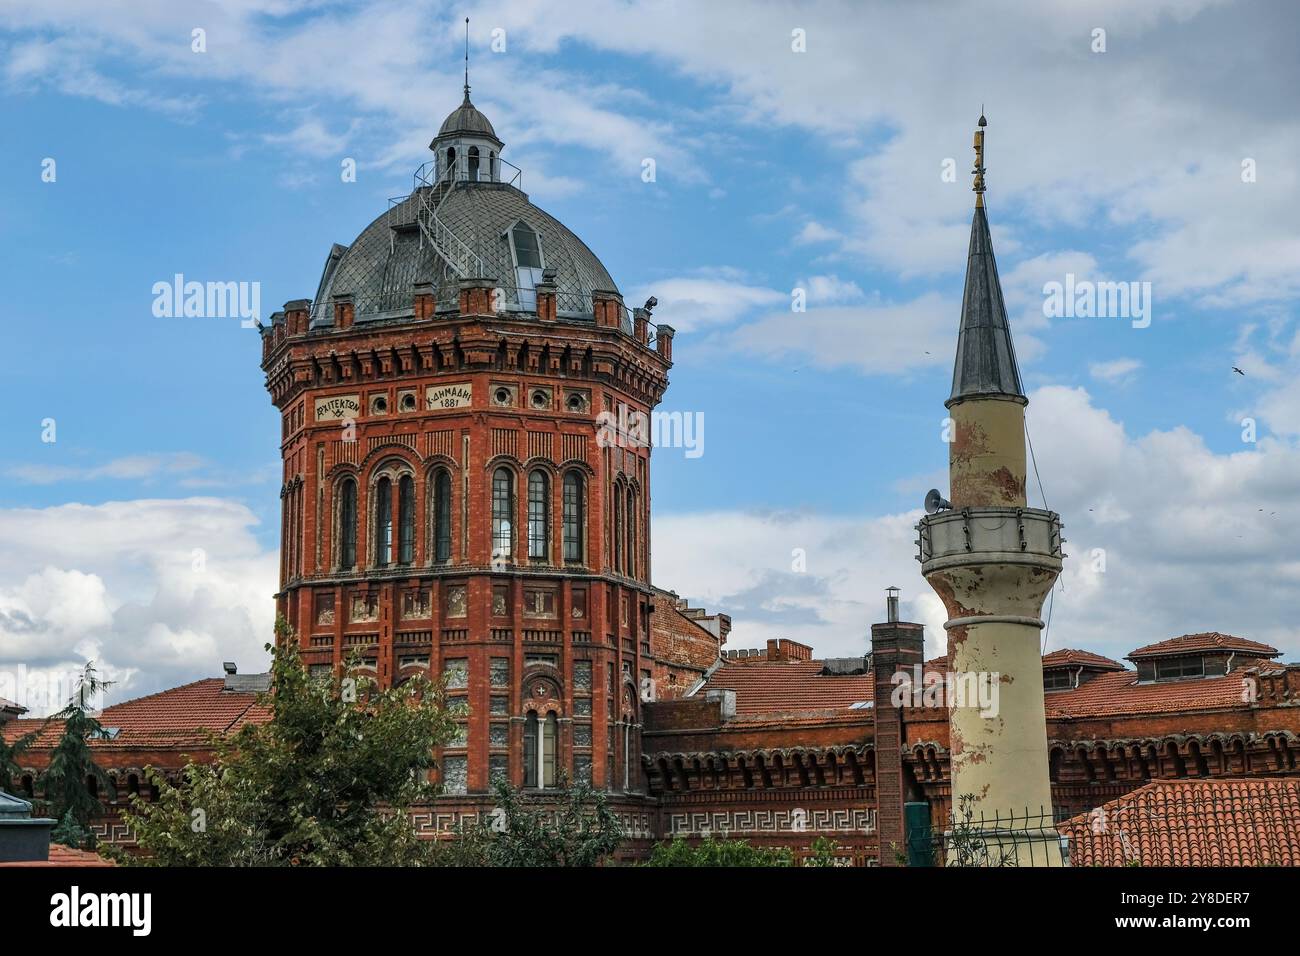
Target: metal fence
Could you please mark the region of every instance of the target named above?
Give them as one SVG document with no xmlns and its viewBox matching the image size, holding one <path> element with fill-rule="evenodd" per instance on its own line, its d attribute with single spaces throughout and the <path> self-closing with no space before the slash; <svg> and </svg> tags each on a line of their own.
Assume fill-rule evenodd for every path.
<svg viewBox="0 0 1300 956">
<path fill-rule="evenodd" d="M 1012 811 L 976 812 L 970 802 L 964 802 L 949 815 L 942 831 L 915 825 L 908 827 L 906 861 L 909 866 L 980 867 L 1058 867 L 1070 865 L 1069 839 L 1058 828 L 1064 821 L 1061 815 L 1045 807 Z"/>
</svg>

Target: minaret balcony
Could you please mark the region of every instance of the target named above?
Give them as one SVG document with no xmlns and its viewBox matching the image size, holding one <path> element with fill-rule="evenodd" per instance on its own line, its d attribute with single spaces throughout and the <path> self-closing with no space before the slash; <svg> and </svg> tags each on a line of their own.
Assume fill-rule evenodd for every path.
<svg viewBox="0 0 1300 956">
<path fill-rule="evenodd" d="M 1054 572 L 1060 571 L 1064 557 L 1061 519 L 1057 513 L 1041 509 L 1000 507 L 971 507 L 958 510 L 943 511 L 923 517 L 916 527 L 918 531 L 918 558 L 925 576 L 946 570 L 987 565 L 1022 565 Z"/>
</svg>

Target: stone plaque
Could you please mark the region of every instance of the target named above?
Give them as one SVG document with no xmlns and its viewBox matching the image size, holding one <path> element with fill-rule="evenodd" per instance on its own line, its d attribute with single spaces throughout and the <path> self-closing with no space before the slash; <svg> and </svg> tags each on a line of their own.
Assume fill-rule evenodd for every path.
<svg viewBox="0 0 1300 956">
<path fill-rule="evenodd" d="M 317 421 L 329 421 L 359 418 L 361 407 L 358 395 L 347 395 L 324 398 L 318 398 L 315 403 L 315 417 Z"/>
<path fill-rule="evenodd" d="M 442 410 L 469 407 L 472 401 L 472 383 L 467 382 L 426 387 L 426 410 Z"/>
</svg>

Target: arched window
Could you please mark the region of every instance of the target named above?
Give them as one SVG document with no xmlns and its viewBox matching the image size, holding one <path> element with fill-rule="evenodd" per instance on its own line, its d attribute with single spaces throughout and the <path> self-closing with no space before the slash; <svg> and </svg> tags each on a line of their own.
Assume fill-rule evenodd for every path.
<svg viewBox="0 0 1300 956">
<path fill-rule="evenodd" d="M 613 529 L 613 569 L 616 573 L 622 570 L 622 550 L 623 532 L 622 509 L 622 491 L 621 484 L 617 483 L 614 485 Z"/>
<path fill-rule="evenodd" d="M 634 491 L 630 487 L 627 492 L 625 517 L 627 526 L 626 541 L 626 570 L 628 575 L 635 577 L 637 570 L 638 557 L 637 546 L 637 514 Z"/>
<path fill-rule="evenodd" d="M 375 566 L 384 567 L 389 565 L 392 555 L 393 524 L 392 519 L 392 483 L 388 477 L 382 477 L 377 484 L 375 496 L 376 500 L 375 549 Z"/>
<path fill-rule="evenodd" d="M 414 562 L 415 517 L 414 496 L 414 483 L 411 476 L 405 475 L 399 479 L 399 522 L 398 563 L 405 565 Z"/>
<path fill-rule="evenodd" d="M 524 737 L 524 766 L 525 788 L 551 788 L 557 785 L 558 721 L 555 712 L 550 712 L 540 721 L 536 712 L 530 712 L 525 720 Z"/>
<path fill-rule="evenodd" d="M 448 179 L 454 179 L 455 175 L 456 152 L 454 147 L 448 147 L 446 154 L 446 163 L 445 172 Z"/>
<path fill-rule="evenodd" d="M 445 470 L 439 470 L 434 477 L 434 502 L 433 511 L 434 517 L 435 561 L 440 562 L 450 561 L 451 545 L 451 481 L 449 473 Z"/>
<path fill-rule="evenodd" d="M 478 181 L 479 177 L 479 151 L 477 147 L 471 146 L 468 151 L 468 180 L 472 182 Z"/>
<path fill-rule="evenodd" d="M 356 563 L 357 486 L 353 478 L 345 478 L 339 487 L 340 499 L 338 515 L 339 529 L 339 565 L 341 570 L 352 570 Z"/>
<path fill-rule="evenodd" d="M 528 536 L 529 558 L 545 559 L 549 554 L 549 483 L 546 473 L 540 470 L 536 470 L 530 473 L 528 483 Z"/>
<path fill-rule="evenodd" d="M 580 562 L 583 558 L 582 535 L 583 516 L 582 485 L 582 478 L 577 472 L 571 471 L 565 475 L 563 485 L 563 534 L 564 556 L 566 561 Z"/>
<path fill-rule="evenodd" d="M 529 712 L 525 722 L 524 745 L 524 785 L 528 788 L 537 788 L 539 779 L 538 742 L 539 721 L 535 712 Z"/>
<path fill-rule="evenodd" d="M 488 158 L 488 180 L 495 182 L 498 178 L 496 155 L 494 151 L 489 151 Z"/>
<path fill-rule="evenodd" d="M 501 467 L 494 472 L 492 484 L 492 545 L 494 558 L 510 558 L 512 545 L 512 522 L 513 476 L 509 469 Z"/>
</svg>

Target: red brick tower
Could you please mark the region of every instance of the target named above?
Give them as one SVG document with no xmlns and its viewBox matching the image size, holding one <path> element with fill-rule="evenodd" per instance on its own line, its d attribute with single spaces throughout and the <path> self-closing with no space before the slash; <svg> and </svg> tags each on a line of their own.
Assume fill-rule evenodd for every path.
<svg viewBox="0 0 1300 956">
<path fill-rule="evenodd" d="M 500 777 L 519 787 L 543 789 L 583 778 L 608 791 L 641 791 L 639 674 L 650 666 L 649 446 L 610 440 L 609 421 L 651 412 L 667 387 L 673 329 L 651 326 L 647 308 L 629 313 L 605 267 L 571 231 L 527 200 L 518 170 L 500 158 L 502 143 L 465 89 L 464 103 L 445 120 L 409 196 L 392 204 L 349 246 L 331 248 L 315 301 L 290 301 L 262 332 L 266 385 L 283 418 L 284 472 L 280 610 L 298 635 L 308 667 L 326 673 L 355 651 L 385 687 L 423 671 L 447 679 L 448 697 L 470 708 L 461 738 L 440 755 L 443 792 L 470 806 Z"/>
</svg>

